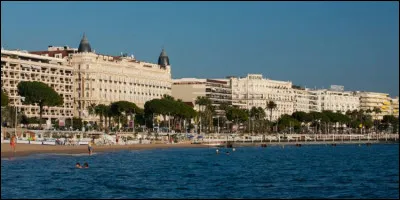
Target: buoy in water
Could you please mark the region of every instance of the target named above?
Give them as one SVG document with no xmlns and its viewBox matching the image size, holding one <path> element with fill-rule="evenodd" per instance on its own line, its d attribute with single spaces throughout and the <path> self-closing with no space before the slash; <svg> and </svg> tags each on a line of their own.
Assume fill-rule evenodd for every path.
<svg viewBox="0 0 400 200">
<path fill-rule="evenodd" d="M 220 153 L 219 152 L 218 148 L 217 150 L 216 148 L 216 154 Z"/>
<path fill-rule="evenodd" d="M 235 151 L 235 148 L 233 148 L 232 151 Z"/>
</svg>

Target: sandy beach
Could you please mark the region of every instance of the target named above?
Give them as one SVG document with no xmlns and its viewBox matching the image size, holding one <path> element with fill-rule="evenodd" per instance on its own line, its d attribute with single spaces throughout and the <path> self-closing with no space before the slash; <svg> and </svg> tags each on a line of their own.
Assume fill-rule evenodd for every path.
<svg viewBox="0 0 400 200">
<path fill-rule="evenodd" d="M 1 156 L 2 158 L 14 156 L 17 157 L 22 156 L 26 156 L 34 154 L 47 153 L 56 153 L 75 154 L 88 153 L 88 149 L 87 145 L 73 146 L 67 146 L 59 145 L 55 146 L 51 145 L 46 145 L 24 144 L 17 144 L 15 153 L 12 152 L 10 145 L 6 143 L 1 143 Z M 182 143 L 184 144 L 145 144 L 123 145 L 96 146 L 93 146 L 94 150 L 93 151 L 94 153 L 99 152 L 113 151 L 128 150 L 154 149 L 161 148 L 208 148 L 204 145 L 198 144 Z"/>
</svg>

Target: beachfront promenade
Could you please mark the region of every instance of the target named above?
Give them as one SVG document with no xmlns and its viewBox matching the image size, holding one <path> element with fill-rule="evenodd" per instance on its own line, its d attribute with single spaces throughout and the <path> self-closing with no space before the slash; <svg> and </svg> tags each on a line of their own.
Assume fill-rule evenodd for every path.
<svg viewBox="0 0 400 200">
<path fill-rule="evenodd" d="M 117 134 L 109 135 L 102 132 L 60 131 L 52 131 L 44 130 L 40 131 L 30 130 L 20 130 L 17 142 L 16 152 L 12 152 L 9 139 L 2 134 L 1 153 L 1 157 L 25 156 L 33 154 L 50 153 L 81 154 L 87 154 L 87 144 L 96 136 L 95 140 L 94 151 L 98 152 L 128 150 L 151 149 L 160 148 L 191 148 L 226 147 L 229 142 L 233 147 L 256 146 L 260 147 L 262 145 L 273 146 L 278 145 L 287 146 L 327 144 L 362 144 L 385 143 L 399 143 L 399 135 L 383 133 L 377 134 L 279 134 L 265 134 L 261 135 L 241 134 L 232 134 L 212 133 L 208 134 L 186 133 L 139 133 L 135 134 L 131 133 L 118 133 L 118 143 L 116 140 Z M 1 129 L 7 134 L 16 130 L 13 129 Z M 28 140 L 27 137 L 31 136 L 35 134 L 34 140 Z M 176 135 L 175 140 L 171 140 L 172 135 Z M 58 139 L 50 137 L 57 135 Z"/>
<path fill-rule="evenodd" d="M 195 133 L 139 133 L 135 134 L 131 132 L 122 132 L 114 133 L 110 135 L 103 132 L 62 131 L 46 130 L 27 130 L 19 129 L 17 132 L 17 143 L 52 145 L 87 145 L 95 136 L 95 143 L 98 145 L 110 145 L 114 144 L 123 145 L 137 144 L 174 143 L 187 143 L 210 144 L 226 143 L 229 142 L 233 144 L 269 143 L 306 143 L 310 144 L 339 143 L 394 142 L 399 142 L 399 135 L 395 133 L 390 134 L 385 132 L 375 133 L 353 134 L 339 134 L 335 133 L 325 134 L 279 134 L 275 133 L 265 134 L 256 134 L 244 133 L 240 134 L 224 133 L 203 133 L 199 134 Z M 9 143 L 7 136 L 14 133 L 15 129 L 2 128 L 2 132 L 1 143 Z M 170 141 L 173 135 L 176 135 L 174 142 Z M 29 137 L 33 138 L 29 141 Z"/>
</svg>

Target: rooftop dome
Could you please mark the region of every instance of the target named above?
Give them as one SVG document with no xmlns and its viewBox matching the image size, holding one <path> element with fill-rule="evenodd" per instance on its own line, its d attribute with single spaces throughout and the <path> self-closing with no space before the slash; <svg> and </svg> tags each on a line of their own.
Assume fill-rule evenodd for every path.
<svg viewBox="0 0 400 200">
<path fill-rule="evenodd" d="M 164 49 L 165 48 L 163 48 L 158 60 L 158 65 L 163 66 L 169 66 L 170 64 L 169 59 Z"/>
<path fill-rule="evenodd" d="M 83 37 L 79 45 L 78 52 L 92 52 L 91 47 L 88 40 L 87 39 L 86 35 L 85 34 L 84 32 Z"/>
</svg>

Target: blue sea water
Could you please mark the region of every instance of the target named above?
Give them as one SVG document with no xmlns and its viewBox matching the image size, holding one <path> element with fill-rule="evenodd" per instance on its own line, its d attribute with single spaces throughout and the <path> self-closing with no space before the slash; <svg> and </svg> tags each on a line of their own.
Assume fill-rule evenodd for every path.
<svg viewBox="0 0 400 200">
<path fill-rule="evenodd" d="M 82 155 L 35 155 L 27 157 L 1 160 L 1 198 L 185 198 L 390 198 L 395 199 L 399 198 L 399 144 L 375 144 L 371 146 L 345 145 L 332 146 L 320 145 L 312 145 L 299 147 L 291 146 L 273 146 L 265 148 L 257 147 L 249 147 L 237 148 L 233 153 L 231 149 L 220 149 L 220 154 L 216 154 L 215 148 L 194 148 L 141 150 L 99 153 L 92 156 Z M 89 162 L 90 169 L 78 169 L 74 166 L 76 162 Z M 230 151 L 229 156 L 224 152 Z"/>
</svg>

